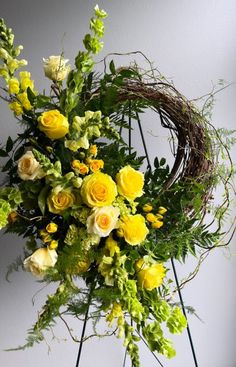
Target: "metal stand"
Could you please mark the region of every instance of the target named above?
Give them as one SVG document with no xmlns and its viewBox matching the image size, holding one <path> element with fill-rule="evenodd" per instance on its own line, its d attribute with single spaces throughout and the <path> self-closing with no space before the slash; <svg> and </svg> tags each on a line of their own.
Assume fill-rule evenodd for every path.
<svg viewBox="0 0 236 367">
<path fill-rule="evenodd" d="M 92 292 L 90 292 L 88 302 L 88 306 L 85 318 L 81 335 L 80 343 L 76 365 L 76 367 L 79 367 L 84 336 L 86 328 L 90 303 L 91 302 Z M 177 273 L 173 257 L 171 259 L 171 263 L 173 271 L 175 281 L 177 288 L 179 298 L 184 316 L 185 316 L 187 320 L 187 316 L 184 304 L 182 293 L 180 289 L 179 284 Z M 138 124 L 140 134 L 147 162 L 147 169 L 151 168 L 150 158 L 149 157 L 147 147 L 145 140 L 141 123 L 138 113 L 137 112 L 136 117 Z M 191 334 L 189 323 L 187 325 L 187 333 L 193 358 L 194 363 L 194 367 L 199 367 L 198 364 Z M 129 127 L 128 140 L 129 154 L 131 153 L 132 147 L 132 124 L 131 113 L 129 113 L 128 123 Z M 164 366 L 155 354 L 155 353 L 151 351 L 152 354 L 159 365 L 159 366 L 164 367 Z M 126 365 L 127 355 L 127 348 L 124 356 L 123 367 L 127 366 Z M 144 343 L 148 347 L 147 343 L 140 333 L 137 332 L 140 338 Z M 122 128 L 120 128 L 120 135 L 122 132 Z M 129 105 L 131 111 L 131 102 Z M 124 119 L 124 114 L 123 117 Z"/>
</svg>

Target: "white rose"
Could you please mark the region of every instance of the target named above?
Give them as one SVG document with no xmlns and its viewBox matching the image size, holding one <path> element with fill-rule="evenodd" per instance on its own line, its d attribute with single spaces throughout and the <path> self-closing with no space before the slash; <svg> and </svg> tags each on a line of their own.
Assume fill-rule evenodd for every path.
<svg viewBox="0 0 236 367">
<path fill-rule="evenodd" d="M 44 70 L 45 76 L 54 81 L 54 82 L 59 81 L 61 81 L 65 79 L 70 70 L 70 65 L 66 65 L 69 60 L 65 59 L 61 56 L 51 56 L 47 59 L 43 58 L 44 66 Z"/>
<path fill-rule="evenodd" d="M 112 206 L 106 206 L 102 207 L 94 208 L 92 210 L 92 214 L 87 218 L 87 222 L 86 222 L 88 234 L 89 233 L 97 234 L 100 237 L 104 237 L 108 236 L 113 229 L 117 227 L 118 219 L 120 213 L 119 209 Z"/>
<path fill-rule="evenodd" d="M 32 152 L 33 151 L 28 151 L 19 159 L 18 164 L 18 173 L 19 177 L 23 180 L 34 180 L 42 178 L 45 174 L 40 164 L 35 158 Z"/>
<path fill-rule="evenodd" d="M 41 248 L 36 250 L 33 254 L 24 260 L 24 266 L 26 270 L 31 272 L 34 276 L 38 277 L 42 277 L 45 271 L 48 267 L 52 267 L 56 264 L 58 256 L 55 250 L 50 250 L 47 248 Z"/>
</svg>

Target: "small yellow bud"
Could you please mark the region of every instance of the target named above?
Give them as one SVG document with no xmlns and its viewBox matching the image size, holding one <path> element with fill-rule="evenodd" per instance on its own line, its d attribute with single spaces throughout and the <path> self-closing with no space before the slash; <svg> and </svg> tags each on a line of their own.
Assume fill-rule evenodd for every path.
<svg viewBox="0 0 236 367">
<path fill-rule="evenodd" d="M 58 226 L 56 223 L 50 222 L 52 223 L 49 223 L 46 227 L 46 231 L 49 233 L 53 233 L 57 232 Z"/>
<path fill-rule="evenodd" d="M 49 249 L 52 250 L 53 250 L 57 249 L 58 245 L 58 241 L 56 240 L 52 240 L 49 245 Z"/>
<path fill-rule="evenodd" d="M 152 213 L 148 213 L 146 216 L 147 221 L 151 222 L 152 223 L 156 221 L 157 220 L 156 216 Z"/>
<path fill-rule="evenodd" d="M 48 232 L 47 231 L 43 229 L 44 230 L 40 230 L 39 233 L 39 235 L 42 237 L 44 237 L 48 235 Z"/>
<path fill-rule="evenodd" d="M 158 213 L 162 215 L 166 213 L 167 211 L 167 209 L 165 207 L 161 206 L 160 206 L 158 210 Z"/>
<path fill-rule="evenodd" d="M 147 213 L 151 212 L 153 209 L 152 205 L 150 203 L 146 203 L 143 207 L 143 211 Z"/>
<path fill-rule="evenodd" d="M 163 222 L 158 220 L 152 223 L 152 228 L 157 229 L 161 228 L 163 226 Z"/>
<path fill-rule="evenodd" d="M 52 237 L 48 234 L 46 235 L 42 238 L 43 243 L 47 243 L 51 241 L 52 239 Z"/>
</svg>

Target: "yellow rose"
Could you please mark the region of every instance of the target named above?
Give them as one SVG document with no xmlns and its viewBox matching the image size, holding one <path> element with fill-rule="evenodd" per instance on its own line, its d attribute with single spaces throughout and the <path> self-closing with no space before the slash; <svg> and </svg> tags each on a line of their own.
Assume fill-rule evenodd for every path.
<svg viewBox="0 0 236 367">
<path fill-rule="evenodd" d="M 22 114 L 23 113 L 23 109 L 20 103 L 15 101 L 16 102 L 9 103 L 9 108 L 13 111 L 16 116 L 18 116 Z"/>
<path fill-rule="evenodd" d="M 121 218 L 120 224 L 119 227 L 119 234 L 123 236 L 126 242 L 131 245 L 137 245 L 144 241 L 149 231 L 145 223 L 145 219 L 142 215 L 138 214 L 134 215 L 127 215 Z"/>
<path fill-rule="evenodd" d="M 57 110 L 52 110 L 44 112 L 43 112 L 39 118 L 38 119 L 38 128 L 49 138 L 53 140 L 54 139 L 59 139 L 63 137 L 68 133 L 69 127 L 68 121 L 66 117 L 63 115 Z"/>
<path fill-rule="evenodd" d="M 18 94 L 20 89 L 19 86 L 19 82 L 17 78 L 11 78 L 8 82 L 8 86 L 9 94 Z"/>
<path fill-rule="evenodd" d="M 52 267 L 56 264 L 58 255 L 57 254 L 55 250 L 51 250 L 47 248 L 41 248 L 36 250 L 33 254 L 24 260 L 24 266 L 27 271 L 31 271 L 32 274 L 37 277 L 42 277 L 45 271 L 48 267 Z"/>
<path fill-rule="evenodd" d="M 120 211 L 119 209 L 112 206 L 103 206 L 105 207 L 97 208 L 93 208 L 92 213 L 87 219 L 86 226 L 87 224 L 87 229 L 88 233 L 96 234 L 100 237 L 107 237 L 114 228 L 116 228 Z"/>
<path fill-rule="evenodd" d="M 60 214 L 65 210 L 72 206 L 73 205 L 75 201 L 75 197 L 72 192 L 68 189 L 63 190 L 59 191 L 54 188 L 51 192 L 48 198 L 47 197 L 47 202 L 48 208 L 51 213 Z"/>
<path fill-rule="evenodd" d="M 81 195 L 84 202 L 90 207 L 98 207 L 107 206 L 111 205 L 115 198 L 117 194 L 117 189 L 115 183 L 109 175 L 99 172 L 96 172 L 84 178 L 81 190 Z"/>
<path fill-rule="evenodd" d="M 19 176 L 22 180 L 34 180 L 39 179 L 45 176 L 45 174 L 40 164 L 35 158 L 32 152 L 33 151 L 28 151 L 19 159 L 18 164 L 18 168 L 17 172 Z"/>
<path fill-rule="evenodd" d="M 125 166 L 117 173 L 116 178 L 117 186 L 119 194 L 123 196 L 128 199 L 132 199 L 132 200 L 138 197 L 142 196 L 143 192 L 144 180 L 144 176 L 142 172 L 137 171 L 130 166 Z"/>
<path fill-rule="evenodd" d="M 97 160 L 93 159 L 95 160 L 89 160 L 89 167 L 92 172 L 96 172 L 103 168 L 104 166 L 104 162 L 103 160 L 99 160 L 95 159 Z"/>
<path fill-rule="evenodd" d="M 145 289 L 150 290 L 160 286 L 162 284 L 164 276 L 165 276 L 165 269 L 163 265 L 164 264 L 158 263 L 152 264 L 150 265 L 145 263 L 144 259 L 139 259 L 136 263 L 136 269 L 139 286 Z"/>
<path fill-rule="evenodd" d="M 44 65 L 44 70 L 45 76 L 54 81 L 54 82 L 59 81 L 61 81 L 65 79 L 67 75 L 70 70 L 70 66 L 66 65 L 69 60 L 64 59 L 62 56 L 51 56 L 47 59 L 43 59 Z"/>
</svg>

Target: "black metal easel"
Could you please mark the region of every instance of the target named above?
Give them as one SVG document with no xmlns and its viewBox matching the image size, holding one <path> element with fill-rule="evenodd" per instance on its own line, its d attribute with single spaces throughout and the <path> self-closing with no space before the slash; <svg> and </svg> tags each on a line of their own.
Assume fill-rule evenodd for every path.
<svg viewBox="0 0 236 367">
<path fill-rule="evenodd" d="M 81 334 L 80 343 L 76 365 L 75 367 L 79 367 L 80 365 L 82 348 L 83 346 L 85 332 L 87 323 L 90 304 L 92 295 L 90 290 L 90 294 L 88 300 L 88 305 L 85 317 Z M 174 260 L 175 259 L 171 258 L 171 263 L 174 277 L 176 285 L 179 298 L 183 313 L 187 320 L 187 316 L 184 304 L 182 293 L 180 287 L 176 269 Z M 146 142 L 144 136 L 140 118 L 139 117 L 138 113 L 136 113 L 136 117 L 138 124 L 140 134 L 147 164 L 147 169 L 151 169 L 151 164 L 147 148 Z M 194 364 L 193 367 L 199 367 L 196 356 L 195 350 L 191 333 L 189 323 L 187 323 L 187 334 L 189 341 Z M 129 112 L 129 116 L 128 123 L 129 127 L 128 140 L 129 153 L 131 153 L 132 145 L 132 120 L 130 110 L 131 112 L 131 105 L 130 103 Z M 164 366 L 154 352 L 151 352 L 157 362 L 159 366 L 164 367 Z M 127 355 L 127 348 L 124 356 L 123 367 L 127 366 L 126 365 Z M 147 347 L 148 347 L 147 343 L 140 333 L 137 334 Z M 122 126 L 120 129 L 120 135 L 122 132 Z M 124 114 L 122 118 L 124 121 Z"/>
</svg>

